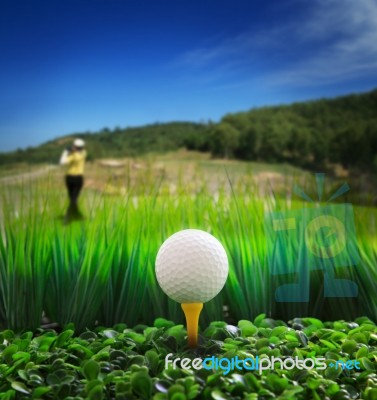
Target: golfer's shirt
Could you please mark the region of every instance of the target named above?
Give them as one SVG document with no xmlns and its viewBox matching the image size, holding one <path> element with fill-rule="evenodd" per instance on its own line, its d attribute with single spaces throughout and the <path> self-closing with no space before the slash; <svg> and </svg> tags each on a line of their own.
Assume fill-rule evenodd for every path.
<svg viewBox="0 0 377 400">
<path fill-rule="evenodd" d="M 69 151 L 65 150 L 62 155 L 60 160 L 60 164 L 62 165 L 66 165 L 68 166 L 67 171 L 67 175 L 83 175 L 86 156 L 86 152 L 85 150 L 81 151 L 67 152 Z"/>
</svg>

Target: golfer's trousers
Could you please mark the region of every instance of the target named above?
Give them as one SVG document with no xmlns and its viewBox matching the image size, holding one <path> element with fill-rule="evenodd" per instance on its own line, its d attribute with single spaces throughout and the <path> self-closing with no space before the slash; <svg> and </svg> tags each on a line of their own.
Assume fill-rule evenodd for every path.
<svg viewBox="0 0 377 400">
<path fill-rule="evenodd" d="M 82 187 L 83 187 L 84 179 L 82 175 L 66 175 L 66 184 L 70 201 L 66 216 L 66 220 L 76 219 L 81 217 L 81 213 L 78 207 L 78 198 L 80 194 Z"/>
</svg>

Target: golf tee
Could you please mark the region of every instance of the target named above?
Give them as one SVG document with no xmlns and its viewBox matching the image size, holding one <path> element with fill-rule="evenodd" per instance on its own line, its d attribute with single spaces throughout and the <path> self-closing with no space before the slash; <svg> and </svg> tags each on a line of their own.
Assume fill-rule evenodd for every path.
<svg viewBox="0 0 377 400">
<path fill-rule="evenodd" d="M 203 307 L 203 303 L 183 303 L 181 305 L 185 315 L 186 319 L 187 330 L 188 340 L 188 344 L 191 349 L 197 347 L 198 339 L 198 324 L 200 313 Z"/>
</svg>

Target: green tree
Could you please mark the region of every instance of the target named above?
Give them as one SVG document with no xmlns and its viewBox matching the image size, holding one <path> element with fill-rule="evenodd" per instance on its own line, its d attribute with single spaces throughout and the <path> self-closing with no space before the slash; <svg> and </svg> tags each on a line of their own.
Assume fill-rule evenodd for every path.
<svg viewBox="0 0 377 400">
<path fill-rule="evenodd" d="M 239 144 L 240 136 L 240 132 L 230 124 L 225 122 L 221 122 L 212 129 L 210 141 L 210 146 L 212 153 L 216 156 L 220 156 L 226 158 L 232 157 Z"/>
</svg>

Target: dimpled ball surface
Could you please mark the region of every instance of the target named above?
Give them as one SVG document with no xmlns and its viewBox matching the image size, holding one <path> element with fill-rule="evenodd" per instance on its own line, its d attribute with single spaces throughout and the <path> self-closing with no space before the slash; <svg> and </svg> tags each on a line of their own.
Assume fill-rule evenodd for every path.
<svg viewBox="0 0 377 400">
<path fill-rule="evenodd" d="M 169 237 L 162 245 L 157 255 L 156 262 L 156 274 L 158 282 L 165 293 L 174 300 L 180 303 L 203 303 L 208 301 L 215 297 L 223 287 L 226 281 L 228 273 L 228 260 L 225 250 L 219 241 L 214 237 L 208 233 L 200 230 L 188 229 L 176 233 Z"/>
</svg>

